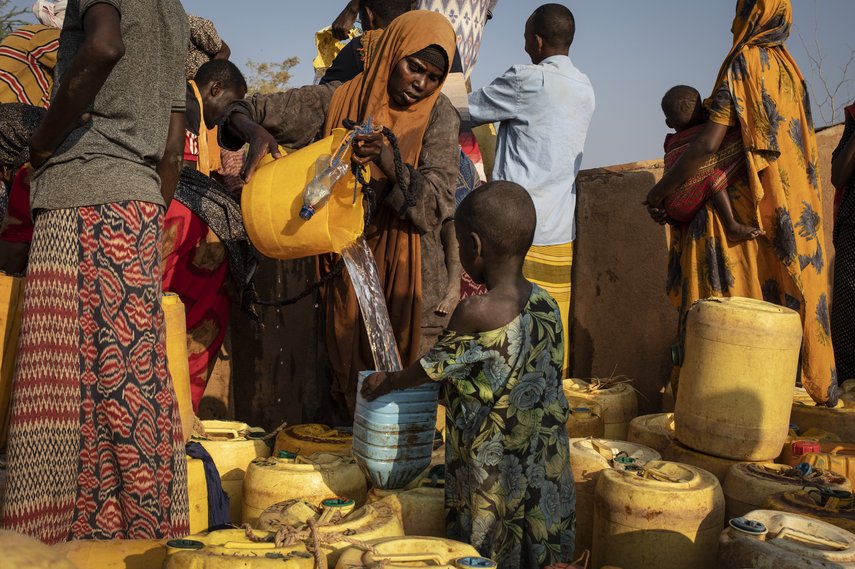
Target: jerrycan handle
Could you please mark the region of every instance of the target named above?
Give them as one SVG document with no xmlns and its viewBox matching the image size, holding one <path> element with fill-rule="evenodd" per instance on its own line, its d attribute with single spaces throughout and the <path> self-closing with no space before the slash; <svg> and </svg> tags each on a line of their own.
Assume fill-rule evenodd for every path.
<svg viewBox="0 0 855 569">
<path fill-rule="evenodd" d="M 848 544 L 815 536 L 788 527 L 784 527 L 773 539 L 786 539 L 803 543 L 809 545 L 827 547 L 837 551 L 842 551 L 848 549 Z"/>
<path fill-rule="evenodd" d="M 613 449 L 605 444 L 605 443 L 594 438 L 591 438 L 590 440 L 593 447 L 603 458 L 609 461 L 613 460 L 615 457 L 615 453 Z"/>
<path fill-rule="evenodd" d="M 270 549 L 276 549 L 276 544 L 272 542 L 225 542 L 222 547 L 226 549 L 239 550 Z"/>
<path fill-rule="evenodd" d="M 363 564 L 367 567 L 376 567 L 383 566 L 387 567 L 391 564 L 399 568 L 414 569 L 422 567 L 424 563 L 429 562 L 438 567 L 449 567 L 445 559 L 434 553 L 420 553 L 408 554 L 404 553 L 396 554 L 374 554 L 370 552 L 365 552 L 362 557 Z"/>
<path fill-rule="evenodd" d="M 230 439 L 239 439 L 244 437 L 241 434 L 237 429 L 231 428 L 220 428 L 212 427 L 210 428 L 206 428 L 205 431 L 206 435 L 208 434 L 228 437 Z"/>
<path fill-rule="evenodd" d="M 829 454 L 836 455 L 840 455 L 855 456 L 855 450 L 852 446 L 836 445 L 829 452 Z"/>
</svg>

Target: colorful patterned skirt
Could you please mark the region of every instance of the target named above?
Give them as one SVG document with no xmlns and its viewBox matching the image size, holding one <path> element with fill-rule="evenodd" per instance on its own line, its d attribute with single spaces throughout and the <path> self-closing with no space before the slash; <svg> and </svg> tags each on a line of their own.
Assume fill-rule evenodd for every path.
<svg viewBox="0 0 855 569">
<path fill-rule="evenodd" d="M 524 261 L 523 272 L 528 280 L 538 285 L 549 293 L 558 305 L 561 317 L 565 344 L 563 369 L 565 378 L 570 376 L 570 350 L 571 342 L 570 329 L 571 277 L 573 257 L 573 242 L 549 246 L 532 246 Z"/>
<path fill-rule="evenodd" d="M 212 366 L 223 344 L 230 315 L 231 300 L 226 285 L 230 273 L 226 248 L 203 220 L 186 206 L 176 199 L 171 202 L 165 220 L 163 246 L 163 290 L 177 294 L 185 304 L 192 402 L 194 412 L 198 412 L 199 404 L 204 394 Z"/>
<path fill-rule="evenodd" d="M 97 206 L 43 212 L 37 216 L 29 264 L 17 364 L 13 387 L 8 455 L 8 485 L 1 527 L 29 535 L 50 544 L 72 539 L 158 539 L 185 535 L 189 531 L 186 460 L 177 403 L 166 363 L 164 318 L 161 306 L 160 244 L 163 208 L 150 203 L 124 202 Z"/>
</svg>

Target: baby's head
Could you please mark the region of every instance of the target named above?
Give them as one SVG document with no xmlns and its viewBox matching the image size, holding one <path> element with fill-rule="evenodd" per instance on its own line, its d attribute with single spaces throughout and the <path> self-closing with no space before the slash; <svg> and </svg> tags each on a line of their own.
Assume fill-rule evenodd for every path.
<svg viewBox="0 0 855 569">
<path fill-rule="evenodd" d="M 669 89 L 662 100 L 661 106 L 666 118 L 666 125 L 678 132 L 705 122 L 705 113 L 699 92 L 693 88 L 682 84 Z"/>
<path fill-rule="evenodd" d="M 455 214 L 455 226 L 460 249 L 460 257 L 462 266 L 476 282 L 483 282 L 484 268 L 510 266 L 509 262 L 517 261 L 521 263 L 533 243 L 537 217 L 534 204 L 528 192 L 519 184 L 505 181 L 494 181 L 483 186 L 468 195 L 461 203 Z"/>
</svg>

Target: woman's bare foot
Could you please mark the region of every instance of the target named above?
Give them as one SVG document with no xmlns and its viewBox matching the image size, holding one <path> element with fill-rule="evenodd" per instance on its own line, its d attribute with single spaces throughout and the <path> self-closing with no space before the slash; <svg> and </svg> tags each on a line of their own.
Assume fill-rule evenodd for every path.
<svg viewBox="0 0 855 569">
<path fill-rule="evenodd" d="M 765 231 L 759 228 L 749 226 L 734 221 L 732 224 L 725 226 L 725 228 L 729 241 L 737 243 L 753 240 L 761 236 L 765 235 Z"/>
</svg>

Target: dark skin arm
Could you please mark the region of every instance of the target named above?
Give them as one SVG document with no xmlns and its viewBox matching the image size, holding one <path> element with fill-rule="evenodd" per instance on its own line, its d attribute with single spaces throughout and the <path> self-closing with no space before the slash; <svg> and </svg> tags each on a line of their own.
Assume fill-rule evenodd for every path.
<svg viewBox="0 0 855 569">
<path fill-rule="evenodd" d="M 348 37 L 348 33 L 358 16 L 359 0 L 349 0 L 347 4 L 340 14 L 336 18 L 332 24 L 332 32 L 334 37 L 339 40 L 343 40 Z"/>
<path fill-rule="evenodd" d="M 664 200 L 675 192 L 708 160 L 718 151 L 729 127 L 708 120 L 702 132 L 690 145 L 684 154 L 677 162 L 649 192 L 643 205 L 647 206 L 648 212 L 655 221 L 662 224 L 667 221 L 663 205 Z"/>
<path fill-rule="evenodd" d="M 218 59 L 229 60 L 231 53 L 231 49 L 225 41 L 222 41 L 222 46 L 219 52 L 213 56 L 213 59 Z"/>
<path fill-rule="evenodd" d="M 183 111 L 177 112 L 171 112 L 167 141 L 164 153 L 158 164 L 157 171 L 161 181 L 161 193 L 167 207 L 173 198 L 183 163 L 183 156 L 185 133 L 185 115 Z"/>
<path fill-rule="evenodd" d="M 448 328 L 463 334 L 472 334 L 482 330 L 495 329 L 497 321 L 509 320 L 509 312 L 514 312 L 519 304 L 518 299 L 512 298 L 498 299 L 498 302 L 488 302 L 482 297 L 472 297 L 460 302 L 451 317 Z M 408 389 L 427 383 L 431 380 L 418 360 L 402 371 L 396 372 L 379 372 L 371 375 L 364 381 L 361 393 L 366 400 L 371 401 L 394 390 Z M 528 288 L 529 294 L 531 289 L 529 284 Z"/>
<path fill-rule="evenodd" d="M 249 141 L 249 148 L 245 164 L 241 172 L 241 176 L 245 183 L 250 181 L 262 158 L 270 153 L 276 160 L 281 157 L 276 139 L 263 127 L 241 113 L 232 113 L 229 122 L 231 131 L 241 140 Z"/>
<path fill-rule="evenodd" d="M 40 167 L 56 150 L 79 124 L 84 113 L 92 104 L 115 66 L 124 56 L 125 48 L 121 33 L 119 12 L 110 4 L 98 3 L 87 10 L 83 21 L 85 40 L 71 64 L 44 120 L 30 139 L 31 163 L 34 168 Z"/>
<path fill-rule="evenodd" d="M 831 182 L 837 188 L 845 188 L 855 173 L 855 136 L 851 138 L 843 149 L 832 162 Z"/>
</svg>

